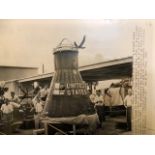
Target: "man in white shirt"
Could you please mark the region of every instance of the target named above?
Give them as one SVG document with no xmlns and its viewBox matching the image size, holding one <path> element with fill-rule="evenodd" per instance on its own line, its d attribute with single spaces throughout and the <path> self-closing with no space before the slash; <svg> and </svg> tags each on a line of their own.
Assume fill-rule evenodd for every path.
<svg viewBox="0 0 155 155">
<path fill-rule="evenodd" d="M 36 100 L 35 105 L 34 103 L 35 113 L 34 117 L 35 123 L 35 127 L 37 130 L 40 126 L 40 117 L 43 111 L 43 107 L 44 105 L 42 101 L 41 101 L 39 97 L 37 97 Z"/>
<path fill-rule="evenodd" d="M 102 126 L 102 124 L 105 120 L 105 111 L 104 106 L 105 108 L 104 103 L 104 99 L 102 93 L 101 95 L 101 90 L 97 90 L 96 93 L 94 100 L 96 111 L 97 109 L 97 113 L 100 121 L 100 125 Z"/>
<path fill-rule="evenodd" d="M 103 100 L 103 95 L 102 95 L 100 90 L 97 90 L 96 93 L 96 95 L 94 99 L 95 106 L 103 106 L 104 98 Z"/>
<path fill-rule="evenodd" d="M 128 131 L 129 130 L 131 130 L 131 125 L 132 113 L 132 109 L 133 99 L 132 90 L 130 87 L 128 90 L 128 95 L 125 97 L 124 102 L 126 109 L 127 124 Z"/>
<path fill-rule="evenodd" d="M 41 114 L 43 110 L 43 103 L 39 100 L 41 99 L 37 99 L 37 101 L 35 105 L 35 110 L 36 114 Z"/>
<path fill-rule="evenodd" d="M 5 116 L 5 114 L 9 114 L 13 112 L 13 107 L 11 103 L 10 105 L 10 102 L 6 99 L 5 98 L 4 103 L 3 105 L 2 103 L 1 110 Z"/>
<path fill-rule="evenodd" d="M 20 106 L 20 105 L 14 102 L 10 102 L 7 98 L 6 100 L 5 98 L 4 103 L 3 105 L 2 103 L 1 110 L 3 114 L 3 117 L 4 121 L 10 122 L 13 121 L 13 114 L 14 108 L 19 108 Z"/>
<path fill-rule="evenodd" d="M 8 99 L 5 99 L 4 102 L 1 107 L 1 110 L 3 114 L 2 119 L 4 123 L 5 131 L 8 135 L 9 134 L 11 133 L 11 125 L 13 121 L 13 107 L 10 103 Z"/>
<path fill-rule="evenodd" d="M 10 94 L 12 96 L 8 99 L 12 102 L 19 103 L 20 101 L 20 100 L 16 94 L 14 94 L 16 93 L 12 91 Z"/>
<path fill-rule="evenodd" d="M 13 122 L 14 118 L 13 120 L 13 116 L 14 108 L 19 108 L 20 106 L 20 105 L 14 102 L 10 102 L 9 99 L 5 98 L 4 101 L 4 102 L 1 107 L 2 115 L 3 113 L 2 119 L 4 122 L 5 130 L 7 134 L 10 134 L 12 132 L 12 128 L 11 126 Z"/>
<path fill-rule="evenodd" d="M 95 95 L 96 94 L 90 93 L 89 97 L 91 102 L 94 103 Z"/>
<path fill-rule="evenodd" d="M 94 101 L 96 94 L 92 93 L 92 91 L 90 90 L 88 91 L 89 95 L 88 93 L 89 97 L 91 103 L 90 103 L 94 108 L 94 103 L 95 105 Z"/>
<path fill-rule="evenodd" d="M 49 90 L 48 85 L 45 85 L 44 88 L 41 89 L 39 93 L 40 95 L 41 100 L 44 101 L 45 101 L 49 92 Z"/>
<path fill-rule="evenodd" d="M 133 98 L 132 91 L 131 89 L 128 89 L 128 95 L 125 97 L 124 102 L 125 106 L 127 107 L 132 106 L 133 102 Z"/>
</svg>

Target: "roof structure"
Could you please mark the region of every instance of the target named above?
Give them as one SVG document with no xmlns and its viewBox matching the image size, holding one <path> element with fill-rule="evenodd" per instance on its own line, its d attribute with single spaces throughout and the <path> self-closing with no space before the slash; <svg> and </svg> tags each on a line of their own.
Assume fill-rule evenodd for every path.
<svg viewBox="0 0 155 155">
<path fill-rule="evenodd" d="M 37 69 L 39 67 L 33 67 L 21 66 L 12 66 L 0 65 L 0 68 L 19 68 L 23 69 L 21 68 L 26 69 Z"/>
<path fill-rule="evenodd" d="M 101 81 L 115 79 L 120 79 L 130 77 L 132 77 L 132 65 L 133 61 L 132 57 L 126 57 L 124 58 L 116 59 L 94 64 L 85 66 L 81 66 L 79 69 L 84 80 L 87 81 Z"/>
<path fill-rule="evenodd" d="M 81 74 L 83 79 L 86 81 L 98 81 L 114 79 L 119 79 L 128 77 L 132 77 L 132 68 L 133 58 L 131 57 L 124 57 L 126 58 L 115 59 L 107 61 L 105 61 L 98 63 L 87 65 L 79 67 L 79 70 Z M 34 76 L 20 79 L 13 80 L 15 81 L 19 81 L 17 82 L 22 83 L 30 81 L 41 80 L 50 78 L 51 80 L 52 76 L 53 78 L 54 72 L 50 73 L 48 73 Z"/>
</svg>

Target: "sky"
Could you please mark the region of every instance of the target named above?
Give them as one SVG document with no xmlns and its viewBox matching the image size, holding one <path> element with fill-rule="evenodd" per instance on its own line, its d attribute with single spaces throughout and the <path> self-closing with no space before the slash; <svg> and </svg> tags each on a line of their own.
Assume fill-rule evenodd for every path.
<svg viewBox="0 0 155 155">
<path fill-rule="evenodd" d="M 60 42 L 64 38 L 68 38 L 72 42 L 76 41 L 78 44 L 86 34 L 85 49 L 79 49 L 79 66 L 90 64 L 107 60 L 130 56 L 132 55 L 131 46 L 132 33 L 130 23 L 128 20 L 63 20 L 15 20 L 0 20 L 0 65 L 23 66 L 33 66 L 40 67 L 43 63 L 45 67 L 45 72 L 50 72 L 54 70 L 53 61 L 53 50 Z"/>
</svg>

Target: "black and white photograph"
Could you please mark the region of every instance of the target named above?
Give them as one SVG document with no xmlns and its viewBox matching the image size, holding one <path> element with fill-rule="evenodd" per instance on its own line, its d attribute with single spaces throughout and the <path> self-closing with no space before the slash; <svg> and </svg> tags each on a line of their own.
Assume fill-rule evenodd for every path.
<svg viewBox="0 0 155 155">
<path fill-rule="evenodd" d="M 3 135 L 132 135 L 155 134 L 152 109 L 153 105 L 149 100 L 147 88 L 151 85 L 148 81 L 150 69 L 147 62 L 151 62 L 152 56 L 148 56 L 148 52 L 152 50 L 153 33 L 154 20 L 135 20 L 97 19 L 95 20 L 81 19 L 0 19 L 0 55 L 1 59 L 0 64 L 0 134 Z"/>
</svg>

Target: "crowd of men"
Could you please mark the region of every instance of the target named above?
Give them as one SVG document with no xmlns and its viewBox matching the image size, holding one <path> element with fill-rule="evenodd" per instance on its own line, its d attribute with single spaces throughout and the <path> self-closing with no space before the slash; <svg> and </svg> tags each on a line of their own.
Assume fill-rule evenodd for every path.
<svg viewBox="0 0 155 155">
<path fill-rule="evenodd" d="M 113 85 L 110 86 L 112 87 L 104 89 L 104 92 L 103 92 L 100 90 L 96 90 L 95 93 L 91 93 L 91 90 L 90 93 L 89 97 L 91 101 L 91 102 L 96 110 L 97 113 L 99 118 L 100 124 L 100 126 L 103 126 L 104 124 L 105 119 L 106 121 L 106 116 L 110 113 L 113 107 L 123 107 L 127 109 L 125 113 L 126 113 L 129 122 L 130 120 L 131 122 L 131 107 L 133 103 L 133 100 L 132 91 L 131 87 L 127 88 L 127 91 L 125 95 L 125 91 L 122 93 L 121 87 L 113 87 Z"/>
<path fill-rule="evenodd" d="M 131 107 L 133 103 L 132 89 L 131 88 L 133 87 L 129 87 L 128 86 L 127 91 L 122 87 L 111 84 L 112 85 L 108 88 L 104 89 L 104 91 L 98 89 L 93 93 L 90 91 L 89 97 L 91 102 L 90 102 L 97 112 L 101 128 L 104 124 L 105 119 L 106 121 L 106 115 L 110 113 L 111 107 L 116 106 L 122 106 L 122 105 L 127 108 L 127 107 Z M 0 119 L 4 121 L 6 126 L 9 126 L 14 120 L 14 112 L 17 108 L 18 109 L 22 112 L 23 103 L 21 98 L 19 98 L 12 90 L 8 96 L 9 88 L 5 89 L 4 93 L 1 93 L 0 98 L 0 109 L 1 115 Z M 35 127 L 37 130 L 40 126 L 40 117 L 43 111 L 46 99 L 49 92 L 49 87 L 50 86 L 46 85 L 42 88 L 37 82 L 35 83 L 34 84 L 33 95 L 30 100 L 32 100 L 30 102 L 32 105 L 30 111 L 34 112 Z M 131 115 L 131 112 L 127 115 Z"/>
<path fill-rule="evenodd" d="M 16 92 L 12 91 L 9 94 L 9 88 L 7 88 L 2 94 L 1 92 L 0 99 L 0 121 L 2 121 L 3 122 L 6 129 L 7 130 L 10 132 L 11 128 L 11 126 L 16 119 L 14 116 L 15 116 L 15 111 L 18 111 L 18 113 L 22 113 L 24 112 L 23 107 L 25 107 L 25 103 L 26 104 L 28 104 L 27 99 L 26 102 L 27 103 L 23 102 L 23 98 L 19 98 L 15 93 Z M 43 87 L 42 87 L 37 84 L 38 85 L 34 86 L 33 93 L 32 97 L 30 99 L 31 109 L 28 111 L 32 111 L 30 112 L 34 113 L 35 127 L 35 128 L 39 128 L 39 118 L 42 112 L 43 112 L 45 101 L 49 91 L 48 85 L 46 85 Z"/>
</svg>

